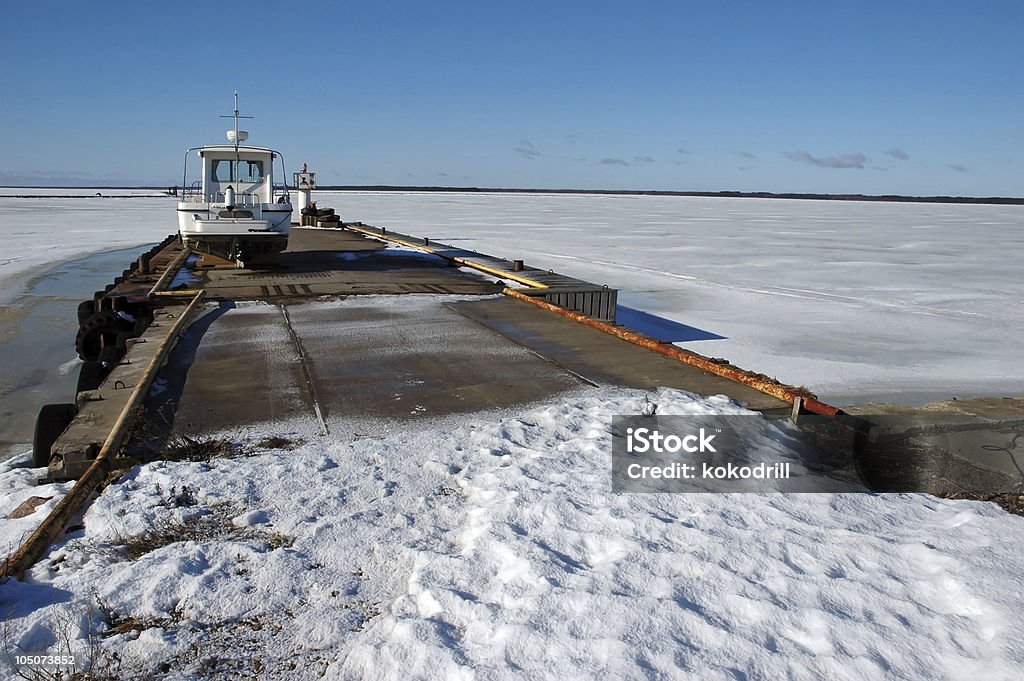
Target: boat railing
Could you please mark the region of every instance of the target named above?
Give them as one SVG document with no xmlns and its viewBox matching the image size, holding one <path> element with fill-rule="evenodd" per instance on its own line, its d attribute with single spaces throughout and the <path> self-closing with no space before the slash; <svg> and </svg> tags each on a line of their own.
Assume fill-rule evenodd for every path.
<svg viewBox="0 0 1024 681">
<path fill-rule="evenodd" d="M 181 199 L 183 203 L 203 203 L 224 204 L 226 199 L 224 192 L 215 192 L 209 195 L 203 192 L 201 187 L 193 186 L 184 190 Z M 263 203 L 263 198 L 260 192 L 241 192 L 235 194 L 234 202 L 236 206 L 245 208 L 258 207 Z"/>
<path fill-rule="evenodd" d="M 240 192 L 234 194 L 234 201 L 236 206 L 249 208 L 254 206 L 258 207 L 263 203 L 263 199 L 261 193 L 247 192 Z M 212 203 L 225 203 L 225 192 L 217 192 L 213 194 Z"/>
<path fill-rule="evenodd" d="M 201 187 L 201 181 L 197 180 L 189 186 L 183 188 L 181 196 L 181 201 L 185 203 L 205 203 L 206 201 L 204 194 Z"/>
</svg>

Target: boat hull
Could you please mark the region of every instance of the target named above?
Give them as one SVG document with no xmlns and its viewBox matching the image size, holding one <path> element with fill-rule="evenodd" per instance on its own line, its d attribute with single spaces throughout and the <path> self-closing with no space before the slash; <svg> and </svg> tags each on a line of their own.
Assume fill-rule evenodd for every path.
<svg viewBox="0 0 1024 681">
<path fill-rule="evenodd" d="M 273 262 L 278 254 L 287 247 L 292 211 L 291 204 L 265 204 L 255 211 L 247 210 L 241 216 L 218 206 L 178 205 L 179 230 L 183 243 L 192 249 L 245 265 Z M 257 217 L 250 217 L 254 212 Z"/>
</svg>

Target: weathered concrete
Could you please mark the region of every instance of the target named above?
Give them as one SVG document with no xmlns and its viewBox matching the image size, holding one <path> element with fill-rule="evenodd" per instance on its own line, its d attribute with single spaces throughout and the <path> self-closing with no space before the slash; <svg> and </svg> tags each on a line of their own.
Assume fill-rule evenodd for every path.
<svg viewBox="0 0 1024 681">
<path fill-rule="evenodd" d="M 911 489 L 941 494 L 973 494 L 1024 493 L 1024 398 L 978 398 L 935 402 L 917 408 L 900 405 L 874 403 L 846 408 L 847 412 L 862 416 L 874 424 L 870 442 L 864 445 L 865 455 L 880 472 L 877 488 L 900 490 Z"/>
<path fill-rule="evenodd" d="M 153 322 L 139 338 L 130 340 L 127 354 L 112 370 L 97 390 L 78 393 L 79 410 L 69 427 L 56 441 L 51 449 L 50 474 L 63 479 L 76 478 L 86 470 L 114 428 L 115 424 L 129 406 L 135 389 L 146 390 L 152 375 L 150 364 L 162 357 L 163 345 L 172 341 L 176 326 L 188 308 L 183 305 L 159 311 Z M 116 442 L 111 450 L 116 452 L 121 442 Z"/>
<path fill-rule="evenodd" d="M 753 409 L 786 414 L 789 406 L 776 398 L 674 361 L 608 335 L 515 301 L 493 295 L 502 288 L 475 273 L 466 273 L 441 256 L 394 248 L 358 233 L 337 230 L 296 229 L 278 267 L 244 270 L 210 259 L 193 267 L 187 286 L 205 289 L 210 297 L 223 301 L 196 322 L 172 357 L 161 407 L 178 432 L 200 433 L 253 423 L 275 423 L 320 415 L 326 422 L 352 415 L 391 418 L 415 418 L 507 407 L 537 401 L 587 384 L 616 385 L 647 389 L 668 385 L 704 395 L 724 394 Z M 432 293 L 428 296 L 362 298 L 364 294 Z M 311 302 L 323 296 L 335 298 L 333 302 Z M 242 304 L 242 300 L 257 300 L 272 304 Z"/>
<path fill-rule="evenodd" d="M 220 429 L 233 425 L 284 422 L 310 411 L 311 398 L 279 309 L 271 305 L 243 305 L 238 307 L 233 303 L 223 303 L 218 306 L 208 306 L 182 337 L 161 374 L 160 391 L 150 400 L 150 409 L 159 413 L 157 423 L 171 425 L 175 431 L 190 434 Z"/>
<path fill-rule="evenodd" d="M 453 309 L 504 336 L 538 353 L 567 370 L 575 373 L 598 385 L 614 385 L 645 389 L 651 389 L 661 386 L 676 388 L 707 396 L 723 394 L 751 409 L 771 413 L 787 414 L 790 410 L 789 404 L 753 389 L 655 353 L 602 332 L 511 299 L 503 298 L 483 301 L 452 303 Z"/>
<path fill-rule="evenodd" d="M 323 302 L 231 305 L 209 310 L 189 331 L 170 365 L 167 399 L 178 403 L 173 419 L 175 431 L 194 435 L 247 424 L 280 424 L 301 417 L 315 419 L 317 405 L 326 421 L 349 416 L 373 416 L 387 418 L 418 418 L 503 407 L 532 402 L 585 384 L 516 344 L 446 308 L 443 296 L 415 296 Z"/>
</svg>

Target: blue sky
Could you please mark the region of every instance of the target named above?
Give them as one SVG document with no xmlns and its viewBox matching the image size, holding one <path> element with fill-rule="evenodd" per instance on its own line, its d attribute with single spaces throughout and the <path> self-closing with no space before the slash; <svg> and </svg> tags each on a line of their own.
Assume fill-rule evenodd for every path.
<svg viewBox="0 0 1024 681">
<path fill-rule="evenodd" d="M 236 88 L 253 142 L 279 148 L 292 170 L 305 160 L 324 183 L 573 188 L 1024 195 L 1024 2 L 508 2 L 381 2 L 289 3 L 245 2 L 195 3 L 43 2 L 7 4 L 0 34 L 0 184 L 172 184 L 180 181 L 182 151 L 188 146 L 221 141 Z"/>
</svg>

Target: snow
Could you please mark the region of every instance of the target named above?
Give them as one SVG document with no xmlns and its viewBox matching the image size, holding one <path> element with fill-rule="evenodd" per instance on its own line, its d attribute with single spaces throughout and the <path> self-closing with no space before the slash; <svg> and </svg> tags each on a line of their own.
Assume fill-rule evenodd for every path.
<svg viewBox="0 0 1024 681">
<path fill-rule="evenodd" d="M 0 585 L 0 607 L 10 610 L 14 640 L 28 650 L 47 645 L 56 613 L 71 612 L 104 631 L 97 605 L 138 622 L 140 630 L 97 639 L 105 656 L 117 650 L 130 669 L 171 668 L 165 678 L 239 678 L 259 660 L 266 678 L 461 678 L 712 678 L 877 679 L 1016 678 L 1024 657 L 1019 576 L 1024 563 L 1016 546 L 1024 521 L 989 504 L 947 501 L 919 495 L 617 495 L 610 492 L 609 443 L 611 414 L 638 412 L 648 398 L 665 414 L 744 413 L 737 406 L 668 389 L 653 393 L 599 388 L 518 413 L 487 414 L 422 423 L 349 440 L 312 437 L 295 449 L 260 450 L 261 432 L 250 433 L 238 457 L 199 463 L 155 462 L 138 468 L 92 503 L 79 530 L 32 570 L 28 582 Z M 150 529 L 170 527 L 190 519 L 207 521 L 201 532 L 128 559 L 119 547 Z M 84 632 L 74 643 L 84 655 Z"/>
<path fill-rule="evenodd" d="M 651 392 L 590 387 L 525 409 L 385 423 L 334 415 L 329 436 L 320 436 L 312 416 L 226 435 L 237 447 L 230 459 L 147 463 L 107 489 L 23 581 L 0 584 L 7 650 L 58 652 L 65 635 L 75 653 L 111 664 L 120 655 L 123 676 L 168 678 L 356 678 L 1016 679 L 1024 662 L 1023 520 L 989 504 L 912 495 L 834 494 L 612 494 L 609 427 L 614 414 L 636 414 L 656 403 L 658 415 L 746 413 L 729 400 L 664 389 Z M 621 287 L 624 303 L 728 337 L 684 345 L 789 380 L 850 395 L 948 390 L 994 392 L 1020 384 L 1021 280 L 1010 267 L 1020 258 L 1022 207 L 615 197 L 344 194 L 317 198 L 344 215 Z M 0 199 L 0 229 L 21 260 L 0 261 L 0 296 L 18 292 L 14 279 L 29 268 L 105 245 L 158 242 L 173 222 L 167 199 Z M 25 454 L 0 465 L 0 518 L 32 496 L 53 497 L 21 520 L 0 520 L 0 545 L 13 547 L 53 506 L 68 485 L 37 486 Z M 41 240 L 40 223 L 51 212 L 77 231 Z M 126 207 L 116 220 L 91 204 Z M 766 436 L 761 447 L 778 452 L 780 443 Z"/>
</svg>

